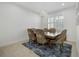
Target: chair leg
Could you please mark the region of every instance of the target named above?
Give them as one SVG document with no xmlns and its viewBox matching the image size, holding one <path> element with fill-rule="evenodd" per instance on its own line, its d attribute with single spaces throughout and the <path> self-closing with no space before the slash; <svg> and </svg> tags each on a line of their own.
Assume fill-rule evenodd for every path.
<svg viewBox="0 0 79 59">
<path fill-rule="evenodd" d="M 60 44 L 60 52 L 62 53 L 63 44 L 64 43 Z"/>
<path fill-rule="evenodd" d="M 51 43 L 49 39 L 48 47 L 49 45 L 49 49 L 51 47 Z"/>
</svg>

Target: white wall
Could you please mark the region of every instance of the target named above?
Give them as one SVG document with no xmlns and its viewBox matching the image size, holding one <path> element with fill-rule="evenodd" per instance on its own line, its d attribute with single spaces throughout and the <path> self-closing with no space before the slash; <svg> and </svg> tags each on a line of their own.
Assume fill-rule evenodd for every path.
<svg viewBox="0 0 79 59">
<path fill-rule="evenodd" d="M 63 11 L 64 19 L 64 26 L 68 31 L 67 30 L 67 35 L 68 39 L 67 37 L 68 41 L 75 41 L 75 43 L 77 38 L 76 37 L 76 17 L 75 10 L 73 9 L 68 9 L 70 10 Z"/>
<path fill-rule="evenodd" d="M 26 28 L 31 27 L 37 28 L 40 27 L 40 17 L 36 14 L 32 13 L 31 11 L 27 11 L 26 9 L 21 8 L 21 7 L 14 4 L 8 3 L 0 3 L 0 46 L 3 46 L 14 43 L 19 41 L 26 40 L 28 41 L 27 37 L 27 33 L 25 32 Z"/>
<path fill-rule="evenodd" d="M 49 15 L 52 16 L 59 14 L 57 15 L 63 15 L 64 17 L 64 28 L 67 29 L 67 40 L 70 41 L 75 41 L 75 43 L 77 38 L 76 37 L 76 16 L 75 11 L 72 7 L 72 9 L 63 10 L 60 12 L 52 14 Z"/>
</svg>

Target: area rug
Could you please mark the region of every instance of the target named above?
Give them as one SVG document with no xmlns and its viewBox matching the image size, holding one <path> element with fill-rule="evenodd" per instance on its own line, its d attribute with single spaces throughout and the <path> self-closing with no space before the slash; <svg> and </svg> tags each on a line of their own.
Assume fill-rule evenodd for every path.
<svg viewBox="0 0 79 59">
<path fill-rule="evenodd" d="M 70 57 L 71 55 L 72 45 L 64 43 L 63 46 L 63 47 L 60 52 L 60 45 L 59 44 L 53 45 L 52 44 L 52 48 L 47 47 L 49 46 L 41 45 L 31 42 L 26 42 L 28 43 L 23 43 L 24 46 L 30 49 L 35 53 L 41 57 Z M 62 51 L 62 52 L 61 53 L 61 51 Z"/>
</svg>

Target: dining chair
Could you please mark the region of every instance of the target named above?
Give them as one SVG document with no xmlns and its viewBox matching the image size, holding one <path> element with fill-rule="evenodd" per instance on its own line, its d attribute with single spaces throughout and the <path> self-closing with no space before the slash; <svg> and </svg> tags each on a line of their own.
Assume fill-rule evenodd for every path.
<svg viewBox="0 0 79 59">
<path fill-rule="evenodd" d="M 68 40 L 67 39 L 67 30 L 65 28 L 62 32 L 62 33 L 65 37 L 64 41 Z"/>
<path fill-rule="evenodd" d="M 45 38 L 44 31 L 40 29 L 37 29 L 36 32 L 37 41 L 39 44 L 43 44 L 43 45 L 47 43 L 49 41 Z"/>
<path fill-rule="evenodd" d="M 56 29 L 54 28 L 50 28 L 49 31 L 51 33 L 56 33 Z"/>
<path fill-rule="evenodd" d="M 44 28 L 44 32 L 48 32 L 49 31 L 48 28 Z"/>
<path fill-rule="evenodd" d="M 27 29 L 28 34 L 29 38 L 29 42 L 30 41 L 36 42 L 37 38 L 36 39 L 36 34 L 34 33 L 32 29 Z"/>
<path fill-rule="evenodd" d="M 66 39 L 66 30 L 64 30 L 60 33 L 62 34 L 59 34 L 56 38 L 55 37 L 56 41 L 55 43 L 60 45 L 60 52 L 63 47 L 63 44 Z"/>
</svg>

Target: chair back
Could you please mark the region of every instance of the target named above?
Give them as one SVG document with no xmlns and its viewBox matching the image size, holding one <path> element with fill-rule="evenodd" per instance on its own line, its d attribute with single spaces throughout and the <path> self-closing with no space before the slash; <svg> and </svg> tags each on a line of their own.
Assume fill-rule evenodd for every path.
<svg viewBox="0 0 79 59">
<path fill-rule="evenodd" d="M 28 34 L 29 38 L 29 40 L 36 41 L 36 35 L 33 31 L 32 29 L 27 29 Z"/>
<path fill-rule="evenodd" d="M 49 30 L 46 28 L 44 28 L 44 32 L 48 32 Z"/>
<path fill-rule="evenodd" d="M 60 43 L 61 44 L 62 42 L 63 44 L 66 39 L 66 30 L 63 30 L 61 34 L 59 34 L 56 38 L 57 42 L 55 43 Z"/>
<path fill-rule="evenodd" d="M 50 28 L 49 31 L 51 33 L 55 33 L 56 31 L 56 29 L 54 28 Z"/>
<path fill-rule="evenodd" d="M 37 42 L 41 44 L 43 44 L 47 43 L 47 41 L 44 35 L 44 31 L 40 29 L 37 29 L 36 32 Z"/>
<path fill-rule="evenodd" d="M 67 30 L 66 29 L 62 31 L 62 33 L 65 39 L 63 40 L 65 41 L 68 40 L 66 39 L 67 37 L 66 33 L 67 35 Z"/>
</svg>

